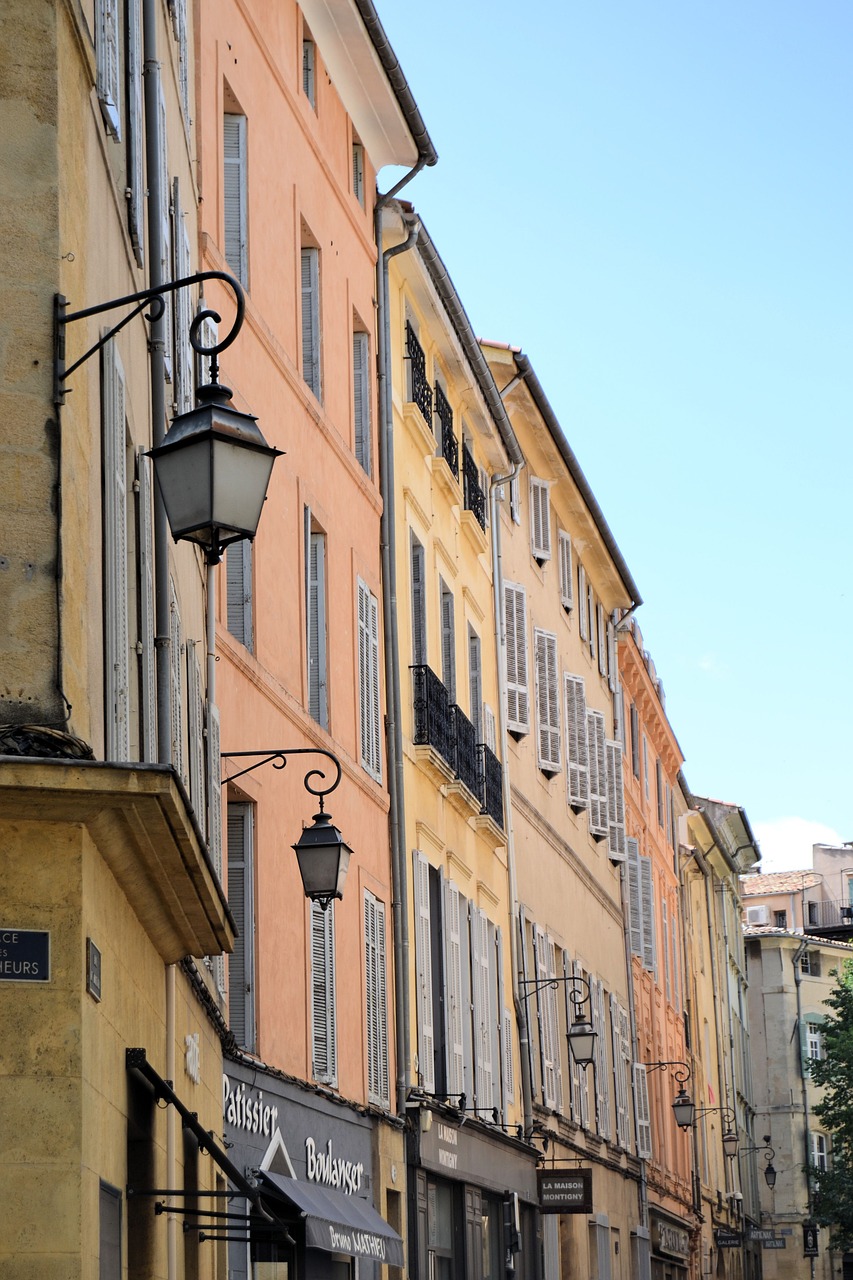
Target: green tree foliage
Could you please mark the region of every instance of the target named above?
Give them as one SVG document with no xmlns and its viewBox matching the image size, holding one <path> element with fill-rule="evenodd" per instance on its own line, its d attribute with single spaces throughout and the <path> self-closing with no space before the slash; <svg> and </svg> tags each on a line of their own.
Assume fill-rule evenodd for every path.
<svg viewBox="0 0 853 1280">
<path fill-rule="evenodd" d="M 820 1223 L 831 1227 L 831 1247 L 838 1250 L 853 1250 L 853 962 L 847 960 L 826 1004 L 832 1011 L 822 1025 L 824 1057 L 808 1062 L 812 1079 L 825 1090 L 821 1099 L 812 1109 L 831 1138 L 831 1168 L 825 1172 L 812 1168 L 815 1190 L 815 1216 Z"/>
</svg>

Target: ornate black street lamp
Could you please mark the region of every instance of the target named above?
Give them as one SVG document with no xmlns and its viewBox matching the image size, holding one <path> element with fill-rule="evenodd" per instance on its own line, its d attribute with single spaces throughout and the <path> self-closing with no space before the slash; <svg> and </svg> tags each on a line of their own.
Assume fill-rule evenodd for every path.
<svg viewBox="0 0 853 1280">
<path fill-rule="evenodd" d="M 584 1014 L 584 1005 L 589 1004 L 591 1010 L 591 992 L 589 982 L 580 976 L 555 976 L 544 980 L 523 979 L 519 981 L 520 987 L 529 989 L 524 991 L 524 996 L 527 1000 L 533 993 L 549 987 L 556 990 L 559 985 L 565 985 L 575 1014 L 567 1034 L 567 1039 L 573 1059 L 579 1067 L 586 1068 L 593 1063 L 595 1056 L 595 1045 L 597 1033 L 589 1017 Z"/>
<path fill-rule="evenodd" d="M 686 1131 L 693 1126 L 696 1108 L 692 1098 L 684 1087 L 691 1077 L 691 1070 L 685 1061 L 658 1061 L 645 1064 L 648 1072 L 659 1069 L 667 1070 L 671 1068 L 675 1081 L 682 1086 L 671 1104 L 677 1126 Z"/>
</svg>

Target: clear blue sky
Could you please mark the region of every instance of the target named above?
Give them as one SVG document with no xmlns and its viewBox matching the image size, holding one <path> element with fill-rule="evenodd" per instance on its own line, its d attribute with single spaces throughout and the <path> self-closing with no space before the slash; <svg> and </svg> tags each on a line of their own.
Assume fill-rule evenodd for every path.
<svg viewBox="0 0 853 1280">
<path fill-rule="evenodd" d="M 518 344 L 529 355 L 599 501 L 645 601 L 637 616 L 667 693 L 667 710 L 686 757 L 685 772 L 693 791 L 742 804 L 755 827 L 799 818 L 853 840 L 853 583 L 851 579 L 853 462 L 853 175 L 853 2 L 844 0 L 531 0 L 527 3 L 376 0 L 381 17 L 441 158 L 402 193 L 417 204 L 479 335 Z M 802 851 L 793 864 L 809 863 L 808 828 L 798 828 Z"/>
</svg>

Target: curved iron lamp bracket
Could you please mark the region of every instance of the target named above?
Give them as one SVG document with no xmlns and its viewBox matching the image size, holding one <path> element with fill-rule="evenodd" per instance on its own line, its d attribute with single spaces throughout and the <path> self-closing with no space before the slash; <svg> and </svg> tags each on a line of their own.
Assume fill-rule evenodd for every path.
<svg viewBox="0 0 853 1280">
<path fill-rule="evenodd" d="M 197 354 L 211 357 L 210 378 L 212 384 L 218 382 L 218 354 L 234 342 L 243 324 L 245 307 L 244 292 L 239 282 L 227 272 L 205 271 L 74 312 L 67 312 L 67 300 L 61 293 L 54 296 L 54 403 L 58 406 L 64 403 L 68 378 L 150 304 L 150 313 L 145 317 L 150 323 L 160 319 L 165 309 L 165 296 L 210 279 L 220 279 L 232 289 L 236 304 L 236 314 L 231 329 L 212 346 L 204 346 L 199 337 L 201 326 L 207 318 L 219 323 L 222 316 L 210 309 L 204 309 L 196 314 L 189 327 L 189 342 Z M 65 367 L 65 337 L 68 324 L 113 310 L 135 303 L 135 307 L 69 367 Z"/>
<path fill-rule="evenodd" d="M 723 1106 L 718 1107 L 697 1107 L 695 1110 L 695 1116 L 697 1117 L 707 1114 L 716 1112 L 721 1114 L 723 1121 L 732 1131 L 736 1129 L 736 1116 L 734 1111 L 730 1108 Z"/>
<path fill-rule="evenodd" d="M 674 1078 L 676 1082 L 682 1085 L 686 1084 L 691 1078 L 692 1072 L 688 1063 L 676 1060 L 677 1061 L 662 1061 L 647 1063 L 644 1064 L 648 1073 L 658 1069 L 666 1070 L 671 1069 Z"/>
<path fill-rule="evenodd" d="M 561 984 L 568 988 L 568 995 L 577 1014 L 589 1001 L 591 1009 L 591 991 L 589 981 L 581 976 L 555 976 L 550 978 L 540 980 L 530 979 L 519 979 L 519 986 L 526 989 L 522 993 L 525 999 L 542 990 L 550 988 L 556 991 Z"/>
<path fill-rule="evenodd" d="M 221 753 L 221 759 L 232 759 L 262 757 L 233 775 L 222 779 L 222 785 L 232 782 L 270 762 L 277 769 L 284 769 L 290 756 L 311 754 L 326 757 L 334 766 L 334 776 L 332 781 L 323 787 L 312 780 L 319 779 L 326 783 L 327 774 L 320 768 L 309 769 L 303 780 L 304 789 L 320 799 L 320 813 L 324 811 L 323 798 L 335 790 L 341 781 L 342 771 L 340 762 L 334 754 L 324 749 L 311 747 L 307 748 L 273 749 L 262 751 L 242 751 Z"/>
</svg>

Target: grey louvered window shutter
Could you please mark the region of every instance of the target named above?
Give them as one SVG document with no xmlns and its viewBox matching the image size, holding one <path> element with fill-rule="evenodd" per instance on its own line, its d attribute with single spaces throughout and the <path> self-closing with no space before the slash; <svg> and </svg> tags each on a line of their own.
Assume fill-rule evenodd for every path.
<svg viewBox="0 0 853 1280">
<path fill-rule="evenodd" d="M 353 382 L 354 404 L 354 434 L 355 454 L 358 461 L 367 475 L 371 475 L 371 384 L 368 333 L 356 331 L 353 335 Z"/>
<path fill-rule="evenodd" d="M 640 897 L 642 916 L 643 940 L 643 966 L 657 978 L 656 928 L 653 874 L 651 858 L 639 857 L 640 883 Z"/>
<path fill-rule="evenodd" d="M 127 178 L 128 228 L 138 267 L 144 266 L 144 208 L 145 200 L 142 72 L 143 66 L 140 0 L 127 0 L 127 34 L 128 170 Z"/>
<path fill-rule="evenodd" d="M 589 826 L 590 834 L 597 839 L 605 838 L 608 834 L 608 808 L 605 724 L 603 713 L 596 710 L 587 710 L 587 725 L 590 771 L 590 793 Z"/>
<path fill-rule="evenodd" d="M 379 667 L 378 601 L 359 578 L 357 584 L 359 644 L 359 683 L 361 764 L 375 780 L 381 781 L 381 737 Z"/>
<path fill-rule="evenodd" d="M 534 628 L 534 649 L 536 682 L 538 767 L 551 776 L 561 768 L 561 759 L 559 709 L 559 681 L 557 665 L 557 637 L 552 633 Z"/>
<path fill-rule="evenodd" d="M 365 889 L 364 898 L 365 954 L 366 960 L 368 1077 L 369 1100 L 376 1105 L 387 1107 L 390 1101 L 389 1082 L 386 965 L 385 905 Z"/>
<path fill-rule="evenodd" d="M 493 1104 L 493 1079 L 492 1038 L 490 1028 L 490 1017 L 491 1005 L 489 989 L 490 971 L 490 940 L 489 921 L 484 911 L 470 903 L 469 917 L 470 923 L 475 1082 L 475 1099 L 478 1106 L 491 1108 Z"/>
<path fill-rule="evenodd" d="M 572 609 L 574 601 L 573 592 L 573 569 L 571 540 L 569 534 L 562 530 L 558 530 L 558 544 L 560 587 L 560 597 L 563 607 L 568 611 Z"/>
<path fill-rule="evenodd" d="M 97 93 L 104 122 L 108 132 L 117 140 L 121 139 L 120 29 L 119 0 L 96 0 L 95 25 Z"/>
<path fill-rule="evenodd" d="M 629 935 L 631 954 L 643 957 L 643 923 L 640 878 L 640 857 L 638 840 L 628 837 L 626 841 L 627 856 Z"/>
<path fill-rule="evenodd" d="M 319 251 L 316 247 L 304 247 L 301 251 L 301 318 L 302 368 L 304 380 L 317 398 L 321 400 L 320 333 L 320 274 Z"/>
<path fill-rule="evenodd" d="M 622 748 L 618 741 L 609 741 L 605 743 L 607 759 L 608 832 L 608 856 L 612 862 L 620 862 L 625 860 L 625 819 Z"/>
<path fill-rule="evenodd" d="M 480 638 L 469 624 L 468 633 L 469 679 L 469 713 L 475 732 L 475 742 L 479 744 L 484 741 L 483 730 L 482 664 L 481 655 L 481 643 Z"/>
<path fill-rule="evenodd" d="M 174 580 L 170 578 L 170 664 L 171 688 L 171 762 L 182 779 L 186 782 L 184 767 L 184 728 L 183 669 L 183 643 L 180 612 Z"/>
<path fill-rule="evenodd" d="M 205 804 L 206 794 L 204 756 L 204 706 L 203 702 L 201 666 L 198 655 L 199 643 L 188 639 L 186 645 L 189 784 L 191 802 L 203 829 L 205 825 Z"/>
<path fill-rule="evenodd" d="M 668 905 L 666 898 L 662 895 L 661 908 L 661 922 L 662 960 L 664 972 L 664 985 L 666 998 L 669 1003 L 672 999 L 672 991 L 670 961 L 670 938 Z"/>
<path fill-rule="evenodd" d="M 577 572 L 578 578 L 578 621 L 580 638 L 585 641 L 588 639 L 589 625 L 587 601 L 588 597 L 586 578 L 586 572 L 583 565 L 579 564 Z"/>
<path fill-rule="evenodd" d="M 360 204 L 364 207 L 365 199 L 364 158 L 364 148 L 360 142 L 354 141 L 352 145 L 352 170 L 353 194 Z"/>
<path fill-rule="evenodd" d="M 415 938 L 418 1038 L 418 1082 L 428 1093 L 435 1089 L 435 1040 L 433 1014 L 432 967 L 431 956 L 431 925 L 428 860 L 419 850 L 413 850 L 413 888 L 416 934 Z"/>
<path fill-rule="evenodd" d="M 607 677 L 607 622 L 605 612 L 603 605 L 599 603 L 597 606 L 597 640 L 598 662 L 599 672 L 603 677 Z"/>
<path fill-rule="evenodd" d="M 447 690 L 450 703 L 456 702 L 456 669 L 454 599 L 452 591 L 442 579 L 440 579 L 441 633 L 442 647 L 441 651 L 442 661 L 442 681 Z"/>
<path fill-rule="evenodd" d="M 104 656 L 105 742 L 107 760 L 126 761 L 130 758 L 130 646 L 128 604 L 127 534 L 126 400 L 124 371 L 114 342 L 110 341 L 104 348 L 102 360 L 103 530 L 103 553 L 105 636 Z"/>
<path fill-rule="evenodd" d="M 308 699 L 308 710 L 313 719 L 324 728 L 328 728 L 328 681 L 327 658 L 326 591 L 326 534 L 311 528 L 310 510 L 305 507 L 306 587 L 306 632 Z"/>
<path fill-rule="evenodd" d="M 426 609 L 425 582 L 425 560 L 424 547 L 412 532 L 411 537 L 411 593 L 412 615 L 412 663 L 416 666 L 424 665 L 427 660 Z"/>
<path fill-rule="evenodd" d="M 534 557 L 541 563 L 551 558 L 550 511 L 550 496 L 548 483 L 531 477 L 530 484 L 531 526 L 531 550 Z"/>
<path fill-rule="evenodd" d="M 302 44 L 302 80 L 303 90 L 312 107 L 315 107 L 315 48 L 314 41 L 309 38 L 304 38 Z"/>
<path fill-rule="evenodd" d="M 143 760 L 150 762 L 157 761 L 156 682 L 154 585 L 154 568 L 151 459 L 147 457 L 144 448 L 137 449 L 137 486 L 138 532 L 137 542 L 139 597 L 139 628 L 138 641 L 141 669 L 141 700 L 140 717 L 142 725 L 142 740 Z"/>
<path fill-rule="evenodd" d="M 231 270 L 244 287 L 248 284 L 247 221 L 247 127 L 246 116 L 226 112 L 223 117 L 223 142 L 224 164 L 223 176 L 224 256 Z"/>
<path fill-rule="evenodd" d="M 526 593 L 523 587 L 510 582 L 504 583 L 506 651 L 507 725 L 510 731 L 520 734 L 529 732 L 529 707 L 527 657 L 526 610 Z"/>
<path fill-rule="evenodd" d="M 186 287 L 174 294 L 174 350 L 175 354 L 174 387 L 175 408 L 177 413 L 185 413 L 193 407 L 194 388 L 193 352 L 189 339 L 189 333 L 193 312 L 192 295 Z M 190 249 L 182 206 L 179 179 L 175 176 L 172 188 L 172 223 L 173 279 L 182 279 L 191 275 Z"/>
<path fill-rule="evenodd" d="M 467 905 L 459 892 L 458 886 L 448 879 L 443 884 L 444 905 L 443 934 L 446 999 L 447 1088 L 449 1094 L 465 1093 L 464 1054 L 464 1022 L 468 1012 L 465 1005 L 462 975 L 462 913 L 467 911 Z"/>
<path fill-rule="evenodd" d="M 227 811 L 228 902 L 237 928 L 234 950 L 228 958 L 229 1025 L 239 1046 L 251 1052 L 255 1047 L 254 968 L 254 931 L 253 845 L 254 841 L 253 809 L 250 803 L 231 802 Z"/>
<path fill-rule="evenodd" d="M 172 194 L 169 174 L 167 141 L 168 137 L 168 126 L 165 100 L 161 83 L 158 102 L 160 129 L 160 145 L 158 159 L 160 181 L 161 205 L 159 210 L 161 227 L 161 268 L 163 280 L 170 280 L 172 271 L 172 227 L 171 208 Z M 164 306 L 162 320 L 164 347 L 164 374 L 166 381 L 171 383 L 173 378 L 174 335 L 173 320 L 173 295 L 165 292 L 162 296 Z"/>
<path fill-rule="evenodd" d="M 637 1136 L 637 1154 L 640 1159 L 650 1159 L 652 1155 L 652 1135 L 646 1065 L 634 1062 L 633 1069 L 634 1098 L 636 1130 Z"/>
<path fill-rule="evenodd" d="M 594 1025 L 599 1029 L 595 1042 L 595 1073 L 597 1128 L 600 1136 L 608 1140 L 612 1136 L 610 1075 L 608 1069 L 607 1037 L 605 1033 L 606 1021 L 606 1003 L 603 983 L 598 979 L 590 979 L 591 1001 Z"/>
<path fill-rule="evenodd" d="M 620 1026 L 620 1006 L 612 992 L 609 998 L 610 1016 L 611 1044 L 616 1121 L 616 1143 L 625 1150 L 629 1146 L 626 1082 L 622 1060 Z"/>
<path fill-rule="evenodd" d="M 312 1025 L 312 1071 L 314 1079 L 337 1087 L 336 985 L 335 970 L 335 906 L 334 902 L 325 910 L 315 902 L 311 902 L 311 1003 Z"/>
<path fill-rule="evenodd" d="M 590 792 L 589 747 L 584 678 L 568 673 L 564 673 L 567 767 L 567 801 L 573 812 L 578 813 L 590 806 Z"/>
<path fill-rule="evenodd" d="M 230 544 L 226 550 L 227 630 L 252 653 L 254 649 L 253 624 L 253 543 L 246 539 Z"/>
</svg>

